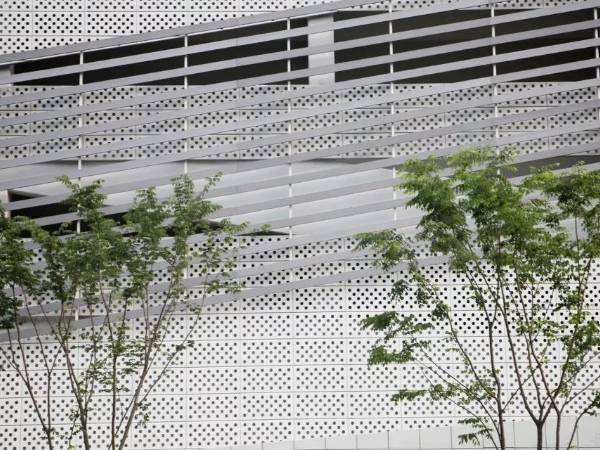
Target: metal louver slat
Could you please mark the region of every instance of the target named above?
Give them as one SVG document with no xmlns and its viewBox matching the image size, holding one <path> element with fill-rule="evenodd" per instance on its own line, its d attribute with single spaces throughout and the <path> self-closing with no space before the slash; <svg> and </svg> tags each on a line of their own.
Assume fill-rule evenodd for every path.
<svg viewBox="0 0 600 450">
<path fill-rule="evenodd" d="M 221 106 L 221 108 L 188 108 L 183 110 L 131 119 L 118 122 L 110 122 L 67 130 L 2 140 L 0 140 L 0 147 L 16 146 L 56 139 L 62 139 L 75 136 L 146 124 L 166 120 L 188 117 L 206 113 L 207 109 L 214 112 L 226 109 Z M 439 53 L 459 51 L 511 42 L 596 28 L 600 25 L 600 20 L 593 20 L 520 33 L 493 38 L 487 38 L 456 44 L 446 45 L 418 51 L 400 53 L 398 58 L 412 59 Z M 239 122 L 208 131 L 207 134 L 238 130 L 240 128 L 247 128 L 269 123 L 274 123 L 275 119 L 269 119 L 262 122 L 256 121 Z M 313 54 L 371 44 L 362 39 L 357 42 L 351 41 L 345 41 L 337 48 L 337 44 L 323 48 L 317 47 L 310 50 Z M 367 106 L 372 106 L 377 103 L 372 102 L 356 102 L 355 108 Z M 297 55 L 293 51 L 286 51 L 278 55 L 290 58 Z M 299 114 L 290 115 L 279 118 L 280 121 L 299 118 Z M 387 42 L 396 39 L 393 34 L 384 36 L 381 42 Z M 331 111 L 318 110 L 314 112 L 303 113 L 310 115 L 326 113 Z M 237 66 L 239 61 L 235 60 L 232 65 Z M 352 105 L 346 105 L 346 109 L 351 109 Z M 370 65 L 367 58 L 366 65 Z M 256 104 L 256 101 L 249 105 Z"/>
</svg>

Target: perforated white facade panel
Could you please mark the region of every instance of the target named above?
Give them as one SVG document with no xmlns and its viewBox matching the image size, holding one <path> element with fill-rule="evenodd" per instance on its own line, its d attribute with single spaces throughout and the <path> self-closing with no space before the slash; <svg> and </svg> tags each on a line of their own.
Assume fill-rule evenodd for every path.
<svg viewBox="0 0 600 450">
<path fill-rule="evenodd" d="M 483 1 L 463 0 L 397 0 L 344 8 L 336 23 L 368 16 L 360 10 L 383 14 L 384 33 L 366 33 L 369 38 L 406 31 L 393 22 L 401 11 L 460 11 L 469 20 L 479 20 L 479 43 L 448 40 L 435 45 L 450 45 L 460 56 L 455 60 L 437 61 L 443 53 L 426 48 L 394 47 L 400 35 L 378 42 L 390 50 L 359 57 L 342 55 L 341 38 L 324 37 L 293 47 L 291 38 L 280 37 L 285 46 L 272 52 L 304 51 L 305 65 L 296 69 L 284 53 L 266 62 L 285 62 L 282 70 L 213 80 L 193 78 L 221 60 L 194 61 L 190 45 L 210 45 L 210 39 L 194 41 L 193 29 L 164 36 L 182 41 L 175 65 L 155 70 L 175 70 L 161 86 L 151 80 L 122 80 L 143 72 L 107 74 L 99 69 L 113 70 L 109 58 L 140 56 L 133 51 L 100 59 L 103 68 L 76 68 L 99 60 L 87 59 L 95 49 L 9 57 L 0 61 L 8 68 L 0 74 L 0 190 L 26 195 L 7 204 L 12 212 L 57 203 L 66 193 L 53 179 L 62 173 L 86 181 L 101 176 L 109 188 L 109 213 L 124 212 L 137 188 L 159 184 L 159 194 L 168 195 L 168 178 L 185 170 L 199 180 L 220 170 L 225 174 L 211 196 L 225 208 L 216 216 L 249 223 L 254 230 L 271 224 L 271 235 L 239 238 L 238 247 L 243 250 L 238 267 L 245 285 L 242 298 L 211 305 L 202 320 L 196 346 L 184 353 L 152 398 L 155 414 L 146 428 L 133 432 L 131 449 L 197 449 L 443 426 L 455 423 L 461 413 L 451 405 L 431 405 L 424 401 L 395 405 L 389 397 L 399 385 L 420 387 L 417 367 L 367 367 L 367 353 L 375 337 L 360 330 L 360 319 L 389 307 L 387 295 L 395 276 L 372 270 L 370 257 L 353 253 L 355 232 L 414 226 L 418 217 L 392 188 L 396 181 L 393 167 L 410 157 L 447 154 L 464 147 L 487 144 L 518 149 L 521 163 L 578 155 L 594 163 L 599 139 L 598 1 L 546 0 Z M 322 2 L 221 0 L 0 0 L 0 50 L 9 53 L 247 16 L 262 12 L 291 10 Z M 0 392 L 0 448 L 31 450 L 43 447 L 42 436 L 24 390 L 12 371 L 3 371 Z M 472 308 L 461 295 L 464 280 L 453 279 L 443 264 L 426 269 L 464 319 L 462 330 L 474 350 L 483 342 Z M 76 59 L 57 65 L 61 75 L 74 75 L 76 80 L 42 83 L 42 74 L 26 80 L 27 73 L 52 69 L 38 66 L 20 71 L 19 63 L 64 54 Z M 67 428 L 69 407 L 66 387 L 59 382 L 51 390 L 60 427 Z M 176 345 L 190 324 L 183 314 L 172 329 L 169 344 Z M 533 20 L 579 13 L 578 20 L 539 22 L 553 30 L 536 30 Z M 55 225 L 74 216 L 48 214 L 37 219 L 41 225 Z M 600 312 L 599 266 L 592 285 L 594 307 Z M 93 421 L 98 430 L 109 430 L 100 404 Z M 458 371 L 458 363 L 440 347 L 439 354 L 450 371 Z M 511 30 L 503 14 L 517 14 L 525 25 Z M 320 71 L 313 54 L 328 55 L 331 65 Z M 449 80 L 439 76 L 442 64 L 456 64 Z M 344 78 L 343 70 L 360 70 L 364 66 L 380 68 Z M 433 58 L 434 64 L 401 65 L 409 59 Z M 97 448 L 104 448 L 108 431 L 95 434 Z M 508 415 L 515 420 L 527 416 L 518 405 Z M 295 16 L 274 32 L 289 33 Z M 34 382 L 40 394 L 47 390 L 41 377 Z M 297 27 L 312 27 L 313 15 Z M 236 53 L 234 67 L 245 57 Z M 64 371 L 56 375 L 66 383 Z"/>
</svg>

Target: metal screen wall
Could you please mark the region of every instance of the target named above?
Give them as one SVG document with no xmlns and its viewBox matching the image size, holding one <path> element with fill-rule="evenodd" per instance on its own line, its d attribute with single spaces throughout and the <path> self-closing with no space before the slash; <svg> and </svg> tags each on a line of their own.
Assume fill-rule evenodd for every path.
<svg viewBox="0 0 600 450">
<path fill-rule="evenodd" d="M 102 177 L 108 197 L 107 215 L 126 211 L 136 189 L 157 185 L 161 196 L 169 195 L 169 178 L 184 172 L 199 180 L 220 171 L 225 175 L 209 196 L 225 207 L 213 216 L 248 222 L 252 232 L 271 226 L 265 236 L 239 236 L 240 262 L 235 275 L 247 283 L 242 294 L 213 296 L 195 345 L 178 363 L 152 399 L 157 412 L 146 429 L 135 431 L 130 448 L 205 448 L 451 424 L 460 416 L 455 407 L 417 402 L 396 406 L 389 396 L 401 382 L 417 387 L 420 378 L 416 367 L 368 368 L 365 362 L 373 337 L 359 330 L 360 319 L 387 308 L 387 293 L 394 278 L 371 268 L 369 256 L 353 253 L 355 232 L 400 227 L 411 233 L 419 214 L 403 207 L 407 199 L 391 188 L 397 183 L 395 167 L 409 158 L 448 154 L 476 144 L 516 148 L 523 167 L 558 160 L 566 167 L 581 159 L 593 168 L 597 161 L 599 117 L 598 33 L 600 0 L 573 1 L 411 0 L 375 3 L 353 0 L 308 6 L 294 2 L 199 2 L 195 0 L 72 0 L 3 1 L 0 70 L 0 191 L 11 214 L 27 214 L 49 227 L 77 218 L 57 206 L 67 193 L 54 179 L 63 173 L 83 182 Z M 0 389 L 0 436 L 4 448 L 36 449 L 43 442 L 26 395 L 14 374 L 5 371 Z M 422 253 L 431 277 L 440 282 L 458 312 L 473 350 L 483 342 L 474 311 L 461 295 L 463 280 L 453 279 L 441 260 Z M 66 427 L 69 404 L 59 382 L 51 389 Z M 189 319 L 183 314 L 171 333 L 172 346 L 184 335 Z M 102 37 L 155 30 L 163 31 L 87 42 Z M 517 405 L 509 415 L 518 420 L 526 413 Z M 95 426 L 108 431 L 99 408 Z M 452 371 L 459 366 L 440 348 Z M 41 376 L 36 385 L 41 394 L 47 389 Z M 593 284 L 594 300 L 600 312 L 597 286 Z M 156 283 L 165 276 L 157 269 Z"/>
</svg>

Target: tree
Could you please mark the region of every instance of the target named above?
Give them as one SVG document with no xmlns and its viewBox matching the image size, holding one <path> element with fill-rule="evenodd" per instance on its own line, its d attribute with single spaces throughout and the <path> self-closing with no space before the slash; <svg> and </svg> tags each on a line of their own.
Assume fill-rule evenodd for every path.
<svg viewBox="0 0 600 450">
<path fill-rule="evenodd" d="M 192 180 L 184 176 L 173 180 L 174 195 L 166 201 L 159 200 L 154 189 L 139 191 L 132 206 L 120 224 L 101 213 L 106 198 L 100 191 L 100 181 L 83 187 L 63 177 L 61 181 L 72 191 L 66 205 L 80 217 L 81 232 L 72 224 L 64 224 L 57 233 L 46 231 L 27 218 L 0 216 L 0 287 L 0 321 L 9 345 L 0 347 L 6 366 L 15 372 L 27 391 L 31 405 L 42 429 L 48 449 L 72 447 L 91 449 L 94 439 L 99 439 L 90 426 L 91 413 L 101 410 L 110 423 L 110 435 L 106 446 L 112 450 L 125 448 L 133 426 L 145 424 L 152 412 L 148 397 L 166 376 L 176 359 L 192 345 L 207 297 L 215 292 L 236 291 L 241 287 L 228 276 L 236 261 L 230 247 L 241 228 L 227 221 L 211 222 L 207 217 L 219 207 L 205 199 L 208 189 L 214 185 L 216 178 L 209 179 L 204 188 L 196 194 Z M 72 407 L 69 417 L 70 427 L 61 431 L 56 427 L 58 409 L 50 392 L 59 383 L 66 384 Z M 177 314 L 188 314 L 189 324 L 183 336 L 175 345 L 166 341 Z M 35 377 L 41 373 L 44 379 L 43 395 L 36 391 Z M 192 251 L 189 237 L 200 234 L 202 244 Z M 42 370 L 32 367 L 36 357 L 42 360 Z M 84 362 L 76 360 L 77 351 L 84 357 Z M 194 278 L 188 278 L 193 268 Z"/>
<path fill-rule="evenodd" d="M 566 433 L 571 448 L 579 420 L 586 414 L 596 414 L 600 406 L 599 375 L 589 364 L 599 361 L 600 325 L 590 310 L 592 298 L 589 284 L 600 249 L 600 173 L 585 171 L 581 166 L 565 173 L 553 171 L 556 167 L 542 168 L 516 182 L 510 153 L 498 154 L 488 148 L 463 151 L 446 159 L 413 160 L 403 165 L 399 188 L 411 198 L 407 204 L 421 211 L 416 234 L 412 236 L 391 230 L 358 235 L 358 249 L 375 252 L 375 264 L 386 272 L 402 272 L 390 291 L 391 310 L 365 318 L 362 326 L 379 334 L 368 359 L 371 364 L 415 364 L 422 373 L 426 387 L 417 390 L 403 384 L 393 397 L 396 402 L 422 399 L 451 401 L 461 412 L 462 421 L 473 430 L 460 436 L 463 443 L 489 439 L 498 450 L 507 447 L 505 422 L 514 407 L 521 405 L 537 428 L 537 448 L 542 449 L 544 427 L 550 417 L 557 419 L 554 433 L 558 450 L 565 426 L 562 420 L 567 414 L 575 417 L 574 424 Z M 459 299 L 447 298 L 428 271 L 423 259 L 417 255 L 422 249 L 447 263 L 451 279 L 463 284 Z M 476 312 L 473 317 L 483 336 L 483 349 L 473 348 L 473 333 L 463 331 L 466 318 L 457 306 L 457 299 Z M 455 356 L 457 371 L 450 370 L 440 361 L 438 351 Z M 507 362 L 502 360 L 506 348 L 508 353 Z"/>
</svg>

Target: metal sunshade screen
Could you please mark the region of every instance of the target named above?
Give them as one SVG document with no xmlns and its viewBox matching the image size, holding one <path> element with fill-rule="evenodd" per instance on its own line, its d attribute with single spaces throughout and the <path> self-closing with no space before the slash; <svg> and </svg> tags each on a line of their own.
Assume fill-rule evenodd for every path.
<svg viewBox="0 0 600 450">
<path fill-rule="evenodd" d="M 0 73 L 0 191 L 11 214 L 27 214 L 48 228 L 77 218 L 60 207 L 67 193 L 54 180 L 60 174 L 85 181 L 103 177 L 108 200 L 106 215 L 126 212 L 136 189 L 158 185 L 162 196 L 168 196 L 170 178 L 185 171 L 197 181 L 221 171 L 224 178 L 208 195 L 223 206 L 213 217 L 249 222 L 251 231 L 271 225 L 270 236 L 239 236 L 240 262 L 234 275 L 247 283 L 240 295 L 213 295 L 199 348 L 187 356 L 188 366 L 176 368 L 174 381 L 156 398 L 165 412 L 143 436 L 134 436 L 131 448 L 191 448 L 232 445 L 450 423 L 459 417 L 451 407 L 433 412 L 425 404 L 398 411 L 387 399 L 390 375 L 364 367 L 364 353 L 371 341 L 357 325 L 366 312 L 385 309 L 385 295 L 394 278 L 372 268 L 368 256 L 352 253 L 354 233 L 398 227 L 411 234 L 420 216 L 405 207 L 407 198 L 393 192 L 395 167 L 410 158 L 447 155 L 469 146 L 515 147 L 524 166 L 559 160 L 566 167 L 582 159 L 592 168 L 597 162 L 599 117 L 598 34 L 600 0 L 553 2 L 510 2 L 481 0 L 378 2 L 348 0 L 302 7 L 291 3 L 279 11 L 260 14 L 234 18 L 226 11 L 202 12 L 225 20 L 190 26 L 194 1 L 159 24 L 186 26 L 0 56 L 0 64 L 12 67 Z M 0 405 L 0 437 L 18 433 L 21 447 L 36 448 L 25 418 L 12 424 Z M 421 253 L 431 275 L 447 281 L 449 292 L 460 287 L 448 278 L 442 259 Z M 99 20 L 94 30 L 108 30 L 102 14 L 81 13 Z M 163 266 L 157 265 L 155 293 L 161 295 Z M 144 31 L 144 14 L 133 12 L 135 30 Z M 35 312 L 54 311 L 59 305 L 51 299 Z M 129 25 L 115 21 L 113 34 L 124 33 Z M 188 281 L 191 288 L 197 282 L 192 269 Z M 85 36 L 65 28 L 64 36 Z M 273 9 L 270 4 L 258 2 L 257 9 Z M 83 318 L 76 326 L 87 327 L 91 320 Z M 204 236 L 197 235 L 192 245 L 201 245 Z M 180 417 L 170 417 L 167 411 L 183 411 Z M 181 433 L 162 433 L 166 426 Z M 20 398 L 11 390 L 6 397 Z"/>
<path fill-rule="evenodd" d="M 395 182 L 389 169 L 409 158 L 448 154 L 461 148 L 476 145 L 516 146 L 526 162 L 595 151 L 598 106 L 596 66 L 598 0 L 528 10 L 500 9 L 507 2 L 473 0 L 446 3 L 409 10 L 383 10 L 378 3 L 352 0 L 230 21 L 27 52 L 0 58 L 14 63 L 12 72 L 0 78 L 3 135 L 0 188 L 14 193 L 6 208 L 14 214 L 32 214 L 41 225 L 52 226 L 77 218 L 56 207 L 66 194 L 53 181 L 62 173 L 75 178 L 104 177 L 110 202 L 106 214 L 124 213 L 130 204 L 132 190 L 166 183 L 185 166 L 197 180 L 221 170 L 226 177 L 209 195 L 226 206 L 214 216 L 248 221 L 257 229 L 266 224 L 291 235 L 315 235 L 321 223 L 333 224 L 343 234 L 354 216 L 372 216 L 375 224 L 396 219 L 404 203 L 390 194 Z M 311 63 L 311 58 L 326 55 L 325 63 Z M 323 22 L 313 17 L 325 14 L 335 19 Z"/>
<path fill-rule="evenodd" d="M 325 221 L 344 226 L 353 215 L 397 213 L 403 202 L 395 199 L 367 203 L 359 199 L 372 193 L 391 192 L 393 177 L 357 183 L 351 180 L 387 170 L 409 158 L 442 155 L 472 145 L 518 146 L 527 161 L 580 153 L 582 144 L 593 153 L 598 108 L 596 66 L 598 0 L 532 10 L 490 10 L 486 1 L 472 0 L 408 10 L 367 12 L 347 9 L 367 2 L 338 2 L 294 11 L 286 17 L 280 13 L 249 18 L 245 27 L 235 27 L 229 22 L 95 42 L 3 57 L 3 61 L 18 61 L 0 83 L 14 86 L 4 88 L 2 128 L 6 137 L 0 143 L 4 156 L 0 188 L 20 193 L 6 207 L 14 213 L 36 214 L 38 223 L 49 226 L 77 218 L 72 214 L 51 214 L 66 195 L 54 186 L 52 195 L 35 195 L 62 172 L 74 177 L 100 176 L 109 179 L 120 173 L 138 173 L 135 182 L 110 181 L 104 190 L 116 199 L 106 210 L 107 214 L 122 213 L 130 206 L 131 190 L 167 183 L 188 161 L 191 175 L 199 179 L 221 170 L 227 181 L 210 195 L 227 206 L 214 216 L 248 220 L 257 230 L 265 224 L 293 234 L 315 234 L 310 230 Z M 285 176 L 249 177 L 244 175 L 291 165 L 299 167 Z M 191 77 L 228 71 L 231 81 L 205 78 L 203 84 L 189 83 Z M 307 59 L 316 55 L 331 55 L 330 63 L 309 65 Z M 276 193 L 289 185 L 313 186 L 306 192 Z M 330 12 L 336 20 L 316 23 L 313 14 Z M 350 181 L 334 187 L 327 181 L 344 175 Z M 331 210 L 329 203 L 347 200 L 345 208 Z M 308 45 L 310 36 L 325 35 L 317 45 Z M 291 215 L 293 209 L 310 212 L 313 207 L 323 212 Z M 321 76 L 329 82 L 312 84 L 310 78 Z M 307 162 L 323 169 L 305 172 Z M 250 201 L 235 193 L 245 193 L 261 200 Z M 34 177 L 25 175 L 33 168 L 42 168 Z M 327 160 L 335 160 L 335 168 L 325 166 Z M 168 167 L 172 174 L 165 177 L 162 167 Z M 291 62 L 303 58 L 298 69 Z"/>
</svg>

